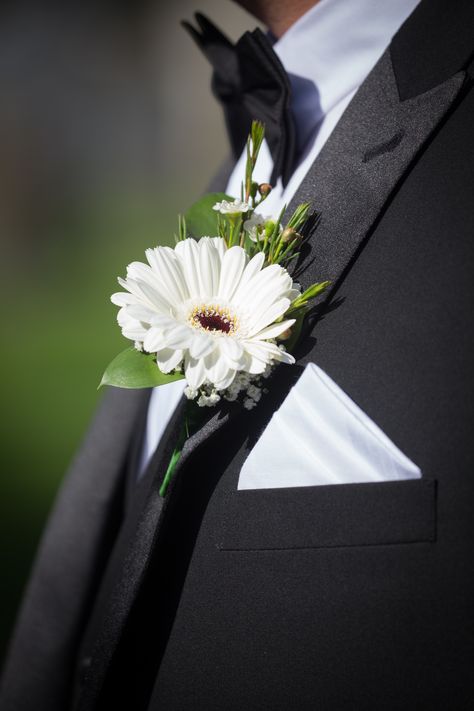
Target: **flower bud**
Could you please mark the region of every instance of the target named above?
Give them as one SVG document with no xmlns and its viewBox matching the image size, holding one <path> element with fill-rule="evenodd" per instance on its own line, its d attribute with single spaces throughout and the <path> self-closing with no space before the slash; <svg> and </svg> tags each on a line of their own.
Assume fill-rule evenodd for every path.
<svg viewBox="0 0 474 711">
<path fill-rule="evenodd" d="M 281 240 L 284 244 L 293 243 L 297 243 L 301 242 L 303 238 L 301 234 L 292 228 L 288 227 L 283 230 L 281 236 Z"/>
<path fill-rule="evenodd" d="M 290 327 L 287 329 L 282 333 L 278 336 L 278 339 L 283 341 L 287 340 L 291 337 L 292 333 L 292 328 Z"/>
<path fill-rule="evenodd" d="M 265 223 L 265 236 L 270 237 L 273 232 L 275 228 L 275 222 L 272 220 L 267 220 Z"/>
<path fill-rule="evenodd" d="M 258 186 L 258 188 L 259 192 L 262 197 L 267 197 L 270 193 L 272 190 L 272 186 L 268 183 L 263 183 Z"/>
</svg>

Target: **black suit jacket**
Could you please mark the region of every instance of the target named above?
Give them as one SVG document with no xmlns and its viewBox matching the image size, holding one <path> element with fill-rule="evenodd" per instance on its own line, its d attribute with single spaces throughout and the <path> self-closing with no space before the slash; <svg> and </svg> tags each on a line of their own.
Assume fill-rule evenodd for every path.
<svg viewBox="0 0 474 711">
<path fill-rule="evenodd" d="M 166 436 L 139 486 L 127 493 L 133 435 L 146 411 L 148 392 L 109 391 L 60 492 L 41 545 L 16 628 L 5 672 L 0 707 L 1 711 L 45 711 L 126 709 L 155 711 L 234 710 L 468 710 L 474 697 L 474 547 L 472 278 L 474 262 L 473 217 L 473 14 L 471 2 L 425 0 L 400 30 L 387 51 L 354 98 L 295 197 L 294 204 L 309 199 L 323 212 L 302 283 L 328 277 L 334 284 L 318 320 L 302 339 L 297 366 L 279 368 L 261 405 L 249 414 L 233 407 L 215 415 L 187 444 L 165 502 L 157 493 L 173 437 Z M 240 466 L 274 411 L 309 360 L 318 363 L 422 470 L 422 480 L 249 491 L 236 491 Z"/>
</svg>

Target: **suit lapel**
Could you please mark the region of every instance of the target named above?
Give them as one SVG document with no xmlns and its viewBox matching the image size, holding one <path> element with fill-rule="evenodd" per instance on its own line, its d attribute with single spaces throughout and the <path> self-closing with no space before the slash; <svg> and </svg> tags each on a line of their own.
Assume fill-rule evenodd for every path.
<svg viewBox="0 0 474 711">
<path fill-rule="evenodd" d="M 101 609 L 106 611 L 92 654 L 82 693 L 75 708 L 79 711 L 85 711 L 96 707 L 109 665 L 119 642 L 127 619 L 141 584 L 145 577 L 152 554 L 168 516 L 172 512 L 179 493 L 180 474 L 192 455 L 230 420 L 229 407 L 226 412 L 216 412 L 207 423 L 186 442 L 165 499 L 159 495 L 159 486 L 173 449 L 174 437 L 179 426 L 177 421 L 170 423 L 169 431 L 151 461 L 137 491 L 136 497 L 113 556 L 112 567 L 112 583 L 108 599 Z M 182 413 L 178 411 L 172 420 L 177 420 Z"/>
<path fill-rule="evenodd" d="M 457 97 L 463 82 L 463 74 L 456 75 L 422 95 L 400 101 L 390 55 L 387 51 L 352 101 L 323 150 L 313 165 L 290 205 L 290 210 L 301 202 L 310 201 L 322 215 L 321 222 L 312 240 L 310 262 L 300 278 L 304 285 L 316 280 L 331 279 L 333 286 L 331 295 L 358 255 L 398 185 Z M 232 408 L 216 414 L 186 443 L 165 502 L 158 495 L 159 481 L 166 463 L 164 458 L 157 462 L 137 524 L 124 549 L 124 563 L 113 592 L 105 619 L 95 647 L 92 662 L 78 709 L 85 711 L 95 708 L 110 663 L 155 547 L 168 517 L 172 512 L 179 492 L 179 481 L 186 467 L 203 443 L 216 435 L 231 419 Z"/>
<path fill-rule="evenodd" d="M 465 73 L 460 72 L 426 93 L 404 101 L 400 99 L 389 50 L 387 50 L 355 96 L 330 138 L 309 171 L 288 207 L 288 215 L 301 203 L 310 202 L 321 214 L 321 221 L 311 240 L 311 250 L 307 267 L 303 268 L 300 280 L 304 287 L 315 281 L 330 279 L 332 286 L 324 296 L 325 301 L 331 297 L 343 277 L 357 257 L 387 205 L 392 195 L 423 147 L 452 106 L 464 83 Z M 232 416 L 232 410 L 223 418 L 217 415 L 187 443 L 186 459 L 192 455 L 193 450 Z"/>
<path fill-rule="evenodd" d="M 321 221 L 312 239 L 309 266 L 302 272 L 301 279 L 304 285 L 323 279 L 330 279 L 332 287 L 325 297 L 332 295 L 347 271 L 351 267 L 384 211 L 391 197 L 421 150 L 452 105 L 462 87 L 464 75 L 459 73 L 427 92 L 404 101 L 400 101 L 389 49 L 387 50 L 352 101 L 291 202 L 289 212 L 302 202 L 310 201 L 321 214 Z"/>
</svg>

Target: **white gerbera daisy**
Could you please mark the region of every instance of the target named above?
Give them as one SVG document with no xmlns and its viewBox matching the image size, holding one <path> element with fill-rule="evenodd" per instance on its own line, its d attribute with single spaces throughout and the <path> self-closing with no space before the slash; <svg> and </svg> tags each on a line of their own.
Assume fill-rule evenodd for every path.
<svg viewBox="0 0 474 711">
<path fill-rule="evenodd" d="M 124 336 L 149 353 L 156 354 L 157 365 L 163 373 L 168 373 L 178 368 L 182 369 L 191 392 L 195 392 L 208 383 L 220 392 L 232 384 L 237 373 L 242 371 L 258 378 L 275 362 L 294 363 L 294 358 L 275 343 L 275 339 L 294 323 L 294 319 L 280 320 L 299 293 L 287 271 L 278 265 L 264 266 L 264 253 L 258 253 L 251 260 L 242 247 L 236 246 L 227 249 L 224 239 L 205 237 L 199 240 L 185 239 L 174 247 L 158 247 L 145 251 L 148 263 L 134 262 L 127 267 L 127 279 L 119 279 L 119 283 L 127 291 L 114 294 L 111 302 L 121 307 L 117 317 Z"/>
</svg>

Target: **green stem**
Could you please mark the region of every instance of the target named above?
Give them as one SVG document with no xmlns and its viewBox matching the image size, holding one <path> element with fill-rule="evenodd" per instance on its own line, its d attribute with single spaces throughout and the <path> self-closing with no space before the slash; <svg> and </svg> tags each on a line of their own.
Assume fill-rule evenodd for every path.
<svg viewBox="0 0 474 711">
<path fill-rule="evenodd" d="M 162 483 L 159 490 L 160 496 L 165 497 L 172 478 L 175 472 L 182 453 L 183 448 L 186 442 L 197 430 L 202 422 L 204 414 L 201 409 L 193 401 L 188 401 L 182 425 L 177 442 L 172 454 Z"/>
<path fill-rule="evenodd" d="M 182 447 L 177 446 L 174 451 L 172 455 L 166 472 L 163 481 L 159 490 L 159 494 L 162 498 L 165 496 L 170 482 L 182 453 Z"/>
</svg>

